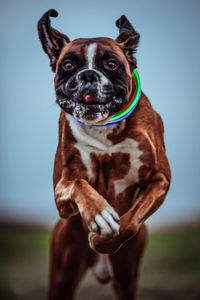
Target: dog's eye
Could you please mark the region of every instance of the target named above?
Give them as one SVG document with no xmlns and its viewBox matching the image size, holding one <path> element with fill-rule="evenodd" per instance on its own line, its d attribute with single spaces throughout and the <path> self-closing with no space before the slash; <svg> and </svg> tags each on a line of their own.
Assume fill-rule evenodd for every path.
<svg viewBox="0 0 200 300">
<path fill-rule="evenodd" d="M 118 65 L 118 63 L 114 60 L 109 60 L 107 63 L 107 67 L 112 70 L 113 70 L 117 69 Z"/>
<path fill-rule="evenodd" d="M 73 63 L 71 61 L 67 60 L 68 61 L 64 61 L 64 63 L 62 65 L 63 69 L 66 71 L 72 70 L 74 67 Z"/>
</svg>

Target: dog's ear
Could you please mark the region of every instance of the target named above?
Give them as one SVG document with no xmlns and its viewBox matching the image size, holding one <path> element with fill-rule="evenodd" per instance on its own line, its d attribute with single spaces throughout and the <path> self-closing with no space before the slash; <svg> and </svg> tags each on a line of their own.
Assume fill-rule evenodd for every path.
<svg viewBox="0 0 200 300">
<path fill-rule="evenodd" d="M 135 67 L 137 66 L 136 58 L 133 55 L 136 51 L 139 41 L 140 37 L 140 34 L 136 32 L 132 25 L 131 24 L 128 20 L 125 15 L 123 15 L 116 21 L 116 25 L 119 29 L 119 35 L 116 40 L 116 41 L 120 46 L 124 52 L 126 56 L 129 63 Z"/>
<path fill-rule="evenodd" d="M 44 14 L 38 22 L 38 30 L 39 36 L 43 49 L 48 55 L 50 59 L 50 66 L 52 67 L 52 71 L 55 72 L 56 67 L 56 63 L 62 49 L 65 44 L 70 42 L 69 38 L 65 35 L 63 34 L 51 27 L 50 21 L 50 17 L 56 17 L 58 16 L 58 12 L 54 9 L 50 9 Z"/>
</svg>

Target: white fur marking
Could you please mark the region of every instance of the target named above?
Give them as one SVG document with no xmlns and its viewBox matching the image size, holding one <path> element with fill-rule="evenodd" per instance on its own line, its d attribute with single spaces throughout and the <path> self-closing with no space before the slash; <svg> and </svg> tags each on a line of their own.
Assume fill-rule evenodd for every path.
<svg viewBox="0 0 200 300">
<path fill-rule="evenodd" d="M 120 218 L 117 212 L 110 206 L 109 205 L 106 209 L 112 216 L 112 217 L 118 221 L 120 220 Z"/>
<path fill-rule="evenodd" d="M 57 202 L 62 201 L 66 201 L 71 199 L 71 191 L 72 193 L 73 184 L 70 185 L 66 187 L 61 183 L 61 179 L 56 186 L 54 194 L 55 194 L 56 203 Z"/>
<path fill-rule="evenodd" d="M 138 182 L 139 178 L 138 173 L 139 168 L 142 166 L 142 163 L 140 159 L 139 158 L 143 152 L 138 149 L 138 142 L 132 139 L 128 138 L 127 138 L 121 143 L 123 143 L 124 151 L 125 153 L 129 153 L 130 157 L 131 166 L 128 172 L 124 178 L 117 180 L 115 180 L 115 193 L 118 194 L 120 193 L 127 188 L 127 187 L 135 182 Z"/>
<path fill-rule="evenodd" d="M 95 216 L 95 220 L 100 229 L 101 235 L 110 235 L 112 234 L 112 230 L 104 219 L 100 214 L 99 214 Z"/>
<path fill-rule="evenodd" d="M 120 228 L 119 224 L 116 223 L 113 218 L 105 208 L 102 212 L 102 214 L 101 214 L 108 224 L 109 224 L 113 231 L 117 233 L 118 235 L 119 233 L 119 228 Z"/>
<path fill-rule="evenodd" d="M 126 175 L 121 179 L 115 180 L 114 185 L 116 195 L 120 193 L 132 184 L 138 182 L 139 178 L 138 171 L 142 163 L 139 159 L 142 153 L 138 147 L 138 142 L 131 138 L 127 138 L 121 142 L 117 144 L 112 145 L 112 142 L 106 138 L 108 134 L 113 132 L 115 125 L 106 127 L 96 127 L 84 125 L 80 124 L 72 118 L 67 116 L 70 121 L 70 125 L 73 134 L 77 141 L 75 147 L 79 150 L 81 154 L 82 160 L 87 167 L 88 173 L 88 177 L 89 181 L 93 178 L 93 174 L 92 170 L 90 154 L 92 153 L 103 154 L 107 153 L 107 154 L 111 155 L 116 152 L 127 153 L 130 155 L 130 161 L 131 165 L 130 169 Z"/>
<path fill-rule="evenodd" d="M 89 230 L 93 232 L 96 232 L 98 229 L 98 227 L 96 223 L 95 222 L 91 222 L 91 223 L 88 227 Z"/>
<path fill-rule="evenodd" d="M 87 48 L 87 55 L 88 65 L 88 69 L 93 69 L 95 54 L 96 56 L 97 44 L 95 43 L 91 43 Z"/>
<path fill-rule="evenodd" d="M 97 48 L 97 43 L 91 43 L 87 48 L 87 55 L 86 53 L 88 64 L 88 69 L 90 69 L 91 70 L 95 70 L 96 73 L 100 76 L 101 80 L 101 85 L 105 85 L 109 82 L 105 75 L 99 71 L 100 70 L 95 69 L 95 62 L 94 64 Z M 84 71 L 87 70 L 87 69 L 82 70 Z"/>
</svg>

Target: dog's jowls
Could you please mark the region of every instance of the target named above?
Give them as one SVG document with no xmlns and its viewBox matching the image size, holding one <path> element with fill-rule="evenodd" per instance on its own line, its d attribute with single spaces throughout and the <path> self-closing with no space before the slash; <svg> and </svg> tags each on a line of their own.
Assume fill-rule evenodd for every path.
<svg viewBox="0 0 200 300">
<path fill-rule="evenodd" d="M 170 170 L 165 151 L 163 135 L 164 131 L 161 118 L 153 109 L 147 97 L 142 92 L 138 106 L 132 114 L 124 120 L 115 124 L 107 126 L 96 126 L 102 124 L 106 124 L 113 115 L 125 107 L 134 93 L 136 87 L 132 75 L 132 70 L 138 66 L 134 55 L 140 37 L 124 15 L 115 23 L 119 29 L 119 35 L 116 40 L 105 37 L 97 38 L 82 38 L 71 41 L 68 37 L 50 26 L 50 16 L 56 17 L 58 13 L 54 10 L 50 10 L 42 16 L 38 24 L 38 30 L 43 49 L 49 55 L 51 68 L 55 74 L 55 83 L 56 101 L 61 108 L 59 124 L 59 140 L 55 160 L 53 179 L 56 205 L 61 218 L 53 230 L 51 242 L 51 257 L 49 295 L 49 299 L 72 299 L 77 285 L 82 275 L 87 268 L 92 266 L 96 277 L 103 283 L 112 279 L 118 299 L 125 300 L 134 299 L 136 291 L 137 278 L 140 260 L 144 249 L 147 235 L 146 228 L 144 224 L 145 220 L 157 210 L 164 200 L 170 184 Z"/>
</svg>

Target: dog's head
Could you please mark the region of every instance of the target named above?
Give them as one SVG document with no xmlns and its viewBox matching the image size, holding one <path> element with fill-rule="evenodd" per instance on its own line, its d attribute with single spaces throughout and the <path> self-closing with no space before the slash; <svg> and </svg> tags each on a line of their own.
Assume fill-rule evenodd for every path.
<svg viewBox="0 0 200 300">
<path fill-rule="evenodd" d="M 50 64 L 55 75 L 55 81 L 56 101 L 64 111 L 72 115 L 87 124 L 91 124 L 106 123 L 113 115 L 121 110 L 126 105 L 133 90 L 132 70 L 136 67 L 136 60 L 133 55 L 139 42 L 139 35 L 124 15 L 115 22 L 119 30 L 119 35 L 116 40 L 104 37 L 98 38 L 83 38 L 70 41 L 68 37 L 51 27 L 50 22 L 50 16 L 55 17 L 59 14 L 55 10 L 51 9 L 42 16 L 38 23 L 38 27 L 39 37 L 43 48 L 50 58 Z"/>
</svg>

